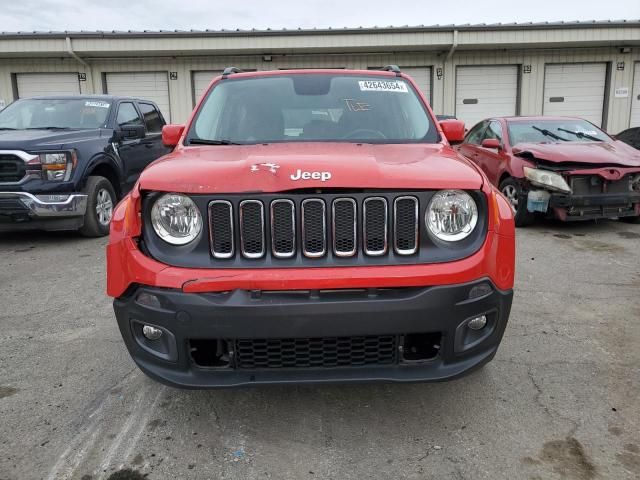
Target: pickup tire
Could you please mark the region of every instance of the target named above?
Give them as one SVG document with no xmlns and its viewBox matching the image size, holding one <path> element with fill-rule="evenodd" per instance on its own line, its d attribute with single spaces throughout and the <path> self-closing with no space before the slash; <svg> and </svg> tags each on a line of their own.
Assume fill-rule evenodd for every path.
<svg viewBox="0 0 640 480">
<path fill-rule="evenodd" d="M 84 225 L 79 230 L 80 234 L 87 237 L 101 237 L 109 234 L 109 226 L 117 198 L 113 186 L 105 177 L 99 176 L 89 176 L 86 183 L 83 193 L 87 194 L 87 207 L 84 219 Z"/>
<path fill-rule="evenodd" d="M 515 227 L 522 227 L 530 225 L 535 221 L 535 214 L 527 210 L 526 202 L 522 201 L 524 194 L 523 190 L 520 184 L 516 179 L 510 177 L 503 180 L 500 184 L 499 189 L 507 199 L 511 205 L 514 211 Z"/>
</svg>

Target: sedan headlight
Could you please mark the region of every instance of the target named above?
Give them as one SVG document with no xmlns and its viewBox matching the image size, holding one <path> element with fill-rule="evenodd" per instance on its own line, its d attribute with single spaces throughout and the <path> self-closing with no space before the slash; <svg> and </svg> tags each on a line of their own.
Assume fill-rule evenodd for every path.
<svg viewBox="0 0 640 480">
<path fill-rule="evenodd" d="M 425 222 L 428 230 L 433 236 L 442 241 L 453 242 L 462 240 L 470 235 L 476 227 L 478 220 L 478 211 L 476 203 L 472 197 L 464 191 L 456 190 L 443 190 L 436 193 L 432 198 L 427 209 L 425 217 Z"/>
<path fill-rule="evenodd" d="M 202 218 L 199 210 L 191 198 L 187 196 L 173 193 L 163 195 L 154 202 L 151 212 L 151 219 L 152 225 L 157 235 L 165 241 L 173 245 L 184 245 L 189 243 L 198 237 L 202 229 Z"/>
<path fill-rule="evenodd" d="M 51 181 L 68 181 L 76 164 L 76 157 L 75 152 L 45 152 L 37 154 L 42 170 L 44 179 Z"/>
<path fill-rule="evenodd" d="M 567 193 L 571 193 L 571 189 L 565 180 L 562 176 L 554 172 L 546 170 L 527 167 L 523 167 L 525 176 L 533 185 L 551 190 Z"/>
</svg>

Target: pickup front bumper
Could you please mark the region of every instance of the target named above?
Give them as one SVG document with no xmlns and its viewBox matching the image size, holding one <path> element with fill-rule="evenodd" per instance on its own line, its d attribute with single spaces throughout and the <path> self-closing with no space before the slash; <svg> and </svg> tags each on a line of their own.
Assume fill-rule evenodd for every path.
<svg viewBox="0 0 640 480">
<path fill-rule="evenodd" d="M 0 192 L 0 231 L 9 231 L 33 229 L 52 230 L 63 230 L 80 228 L 83 224 L 87 205 L 87 195 L 78 193 L 62 194 L 34 194 L 26 192 Z"/>
<path fill-rule="evenodd" d="M 234 290 L 205 293 L 186 293 L 182 290 L 136 286 L 114 301 L 114 309 L 123 338 L 135 362 L 149 376 L 169 385 L 186 388 L 205 388 L 263 384 L 384 381 L 389 382 L 436 381 L 455 378 L 493 359 L 504 332 L 512 303 L 512 291 L 501 291 L 488 279 L 480 279 L 470 283 L 440 286 L 327 290 L 264 291 Z M 158 338 L 150 339 L 143 334 L 145 325 L 163 333 Z M 484 327 L 474 330 L 468 324 L 482 315 L 486 321 Z"/>
</svg>

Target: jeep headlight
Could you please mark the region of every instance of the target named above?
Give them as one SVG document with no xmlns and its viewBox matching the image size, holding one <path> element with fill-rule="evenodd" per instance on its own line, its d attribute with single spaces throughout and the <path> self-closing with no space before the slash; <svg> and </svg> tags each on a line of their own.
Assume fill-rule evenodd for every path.
<svg viewBox="0 0 640 480">
<path fill-rule="evenodd" d="M 43 179 L 51 181 L 68 181 L 70 178 L 76 163 L 76 157 L 75 152 L 43 152 L 37 154 L 43 173 Z"/>
<path fill-rule="evenodd" d="M 476 203 L 472 197 L 466 192 L 458 190 L 443 190 L 436 193 L 432 198 L 427 209 L 425 217 L 425 221 L 427 228 L 431 235 L 442 241 L 453 242 L 462 240 L 470 235 L 474 230 L 478 221 L 478 211 Z"/>
<path fill-rule="evenodd" d="M 571 193 L 571 189 L 563 177 L 557 173 L 547 170 L 527 167 L 523 167 L 525 176 L 534 186 L 542 187 L 551 190 L 567 193 Z"/>
<path fill-rule="evenodd" d="M 162 195 L 156 200 L 151 211 L 151 219 L 152 225 L 157 235 L 165 241 L 173 245 L 184 245 L 189 243 L 198 237 L 202 229 L 202 218 L 198 208 L 191 198 L 182 194 L 172 193 Z"/>
</svg>

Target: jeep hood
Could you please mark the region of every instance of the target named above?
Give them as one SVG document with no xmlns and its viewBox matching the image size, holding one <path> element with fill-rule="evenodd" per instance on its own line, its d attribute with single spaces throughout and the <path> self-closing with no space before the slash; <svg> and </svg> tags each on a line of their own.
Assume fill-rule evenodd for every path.
<svg viewBox="0 0 640 480">
<path fill-rule="evenodd" d="M 621 141 L 611 142 L 582 142 L 560 143 L 521 143 L 513 146 L 513 154 L 524 158 L 537 159 L 555 163 L 593 164 L 595 166 L 607 166 L 640 167 L 640 152 Z"/>
<path fill-rule="evenodd" d="M 414 189 L 479 189 L 482 184 L 482 177 L 468 161 L 458 155 L 451 147 L 440 144 L 404 144 L 382 145 L 339 143 L 278 143 L 262 145 L 224 146 L 199 146 L 179 147 L 175 151 L 150 165 L 142 174 L 139 181 L 141 190 L 172 191 L 192 193 L 276 192 L 307 188 L 359 188 Z M 300 178 L 298 170 L 309 173 Z M 314 172 L 318 172 L 314 178 L 310 178 Z"/>
</svg>

